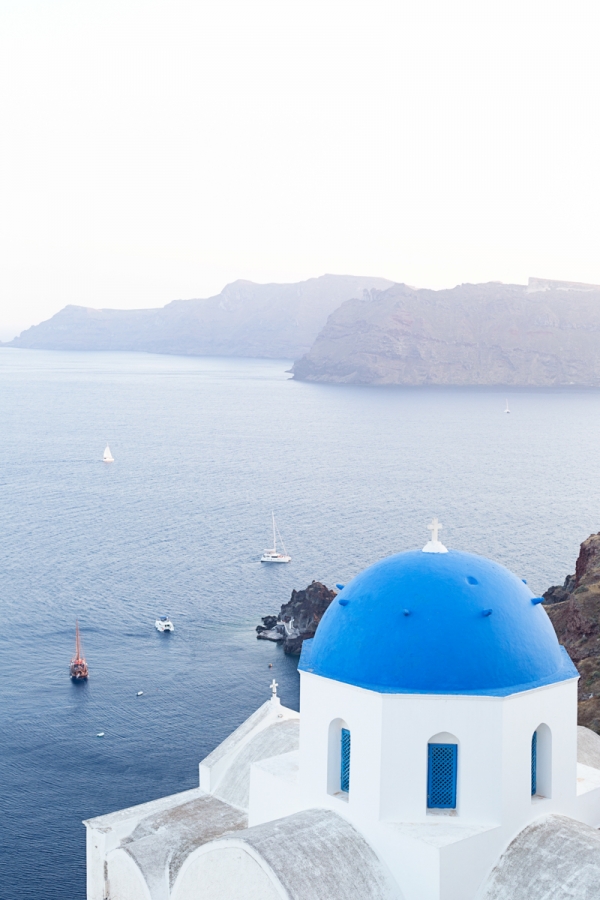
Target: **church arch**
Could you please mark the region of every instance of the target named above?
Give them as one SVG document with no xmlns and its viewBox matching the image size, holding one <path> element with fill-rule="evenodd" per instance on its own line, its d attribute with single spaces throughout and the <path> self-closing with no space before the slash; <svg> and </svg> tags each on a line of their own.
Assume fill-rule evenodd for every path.
<svg viewBox="0 0 600 900">
<path fill-rule="evenodd" d="M 351 752 L 351 731 L 346 721 L 340 718 L 336 718 L 329 724 L 328 745 L 327 776 L 327 787 L 328 793 L 345 799 L 349 796 L 350 786 Z"/>
<path fill-rule="evenodd" d="M 329 810 L 311 809 L 217 838 L 193 850 L 181 863 L 169 896 L 173 900 L 291 900 L 314 900 L 318 898 L 360 898 L 364 900 L 403 900 L 403 896 L 371 847 L 356 829 L 341 816 Z"/>
<path fill-rule="evenodd" d="M 540 723 L 531 736 L 531 793 L 532 797 L 552 798 L 552 734 L 548 724 Z"/>
<path fill-rule="evenodd" d="M 456 810 L 458 802 L 458 740 L 454 735 L 447 732 L 440 732 L 430 738 L 427 745 L 427 809 L 431 811 Z"/>
<path fill-rule="evenodd" d="M 250 846 L 241 841 L 233 840 L 226 842 L 217 840 L 201 847 L 192 852 L 184 862 L 172 890 L 173 900 L 225 900 L 281 900 L 288 896 L 275 874 L 256 851 Z"/>
<path fill-rule="evenodd" d="M 151 894 L 147 880 L 147 872 L 143 871 L 138 862 L 126 848 L 118 847 L 107 854 L 105 869 L 105 884 L 104 888 L 107 897 L 126 897 L 130 900 L 151 900 Z"/>
</svg>

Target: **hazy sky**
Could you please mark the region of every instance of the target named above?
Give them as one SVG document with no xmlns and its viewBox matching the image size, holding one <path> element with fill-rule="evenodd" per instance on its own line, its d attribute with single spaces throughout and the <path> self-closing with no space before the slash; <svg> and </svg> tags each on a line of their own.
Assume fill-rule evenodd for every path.
<svg viewBox="0 0 600 900">
<path fill-rule="evenodd" d="M 0 0 L 0 230 L 0 338 L 48 317 L 67 303 L 111 307 L 157 306 L 179 297 L 209 296 L 237 277 L 261 281 L 294 281 L 328 272 L 384 276 L 420 286 L 439 287 L 466 281 L 497 280 L 525 282 L 529 275 L 600 283 L 599 220 L 600 214 L 600 5 L 596 2 L 452 0 L 194 0 Z"/>
</svg>

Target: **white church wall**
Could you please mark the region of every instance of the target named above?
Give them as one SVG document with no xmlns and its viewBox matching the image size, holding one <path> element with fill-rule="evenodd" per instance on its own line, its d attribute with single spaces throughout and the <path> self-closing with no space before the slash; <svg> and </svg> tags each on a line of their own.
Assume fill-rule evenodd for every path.
<svg viewBox="0 0 600 900">
<path fill-rule="evenodd" d="M 259 732 L 264 730 L 276 722 L 291 719 L 298 719 L 300 714 L 295 711 L 282 706 L 279 697 L 275 696 L 265 703 L 233 732 L 206 757 L 199 763 L 199 775 L 200 787 L 207 792 L 214 792 L 225 774 L 230 768 L 237 757 Z"/>
<path fill-rule="evenodd" d="M 577 684 L 576 679 L 512 695 L 503 701 L 503 799 L 502 820 L 506 833 L 510 839 L 534 819 L 552 812 L 561 812 L 568 815 L 573 813 L 577 786 Z M 538 739 L 538 764 L 540 768 L 536 794 L 531 795 L 531 742 L 533 734 L 538 728 L 541 735 Z"/>
<path fill-rule="evenodd" d="M 104 877 L 104 869 L 106 854 L 106 834 L 96 829 L 86 828 L 86 894 L 87 900 L 105 900 Z"/>
<path fill-rule="evenodd" d="M 106 888 L 106 900 L 159 900 L 159 898 L 152 897 L 143 876 L 135 862 L 125 850 L 118 848 L 109 853 L 106 860 L 107 869 Z"/>
<path fill-rule="evenodd" d="M 252 765 L 250 773 L 250 789 L 249 822 L 250 827 L 284 817 L 307 808 L 299 783 L 299 750 L 281 756 L 263 760 Z"/>
<path fill-rule="evenodd" d="M 225 847 L 213 844 L 200 848 L 191 854 L 182 867 L 171 894 L 171 900 L 242 900 L 288 900 L 288 894 L 254 854 L 246 846 L 236 846 L 231 842 Z"/>
<path fill-rule="evenodd" d="M 501 808 L 501 784 L 498 775 L 500 769 L 502 736 L 501 729 L 501 706 L 496 698 L 454 696 L 383 694 L 383 720 L 381 786 L 381 818 L 388 820 L 426 822 L 439 817 L 458 818 L 484 823 L 499 822 Z M 427 773 L 428 747 L 429 743 L 456 743 L 458 747 L 457 764 L 457 793 L 455 810 L 429 810 L 427 806 Z M 497 774 L 493 779 L 488 776 L 493 769 Z"/>
<path fill-rule="evenodd" d="M 498 848 L 502 843 L 502 833 L 500 827 L 486 829 L 440 848 L 440 881 L 439 900 L 473 900 L 492 867 L 496 864 L 498 857 Z"/>
<path fill-rule="evenodd" d="M 575 799 L 573 817 L 595 828 L 600 828 L 600 770 L 578 763 L 577 768 L 577 795 Z"/>
<path fill-rule="evenodd" d="M 376 851 L 382 862 L 386 865 L 405 900 L 438 900 L 440 881 L 440 858 L 439 849 L 435 843 L 420 840 L 417 833 L 410 834 L 392 824 L 373 823 L 370 827 L 366 826 L 363 832 L 365 838 Z"/>
<path fill-rule="evenodd" d="M 556 808 L 570 814 L 576 792 L 576 679 L 500 698 L 456 695 L 380 694 L 301 672 L 300 784 L 307 803 L 329 806 L 354 821 L 356 816 L 393 821 L 429 822 L 442 816 L 482 824 L 503 824 L 511 831 Z M 427 746 L 430 741 L 458 744 L 457 803 L 455 811 L 427 809 Z M 339 757 L 339 729 L 346 724 L 351 732 L 350 790 L 345 810 L 343 797 L 334 791 Z M 537 796 L 531 797 L 531 737 L 540 728 L 538 757 L 539 781 Z"/>
<path fill-rule="evenodd" d="M 381 696 L 373 692 L 303 672 L 301 676 L 300 787 L 307 807 L 312 805 L 330 808 L 354 821 L 378 818 L 381 751 Z M 337 758 L 337 749 L 330 744 L 330 740 L 339 740 L 340 722 L 346 724 L 351 735 L 350 774 L 350 790 L 346 797 L 341 791 L 334 791 L 335 777 L 331 761 L 332 757 Z"/>
<path fill-rule="evenodd" d="M 216 797 L 236 807 L 248 810 L 249 804 L 251 769 L 253 764 L 261 760 L 285 755 L 298 750 L 299 742 L 299 719 L 282 719 L 257 733 L 236 756 L 234 761 L 221 778 L 214 793 Z"/>
<path fill-rule="evenodd" d="M 186 803 L 200 796 L 201 791 L 196 788 L 191 790 L 168 796 L 84 821 L 86 828 L 86 890 L 87 900 L 105 900 L 105 861 L 109 853 L 120 845 L 122 840 L 130 836 L 141 821 L 147 817 Z"/>
</svg>

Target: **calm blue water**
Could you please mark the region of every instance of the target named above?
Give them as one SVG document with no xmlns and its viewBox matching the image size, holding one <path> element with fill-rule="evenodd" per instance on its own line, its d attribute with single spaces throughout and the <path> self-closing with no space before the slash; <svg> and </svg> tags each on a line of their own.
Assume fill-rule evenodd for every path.
<svg viewBox="0 0 600 900">
<path fill-rule="evenodd" d="M 510 416 L 503 413 L 506 394 L 493 391 L 376 389 L 299 384 L 289 379 L 286 361 L 195 359 L 119 353 L 66 353 L 0 349 L 0 484 L 1 720 L 0 745 L 2 900 L 85 900 L 85 818 L 198 785 L 197 762 L 268 697 L 271 676 L 278 678 L 283 703 L 298 707 L 297 665 L 275 646 L 255 640 L 255 624 L 313 579 L 342 582 L 383 555 L 423 545 L 432 514 L 443 521 L 442 539 L 450 546 L 492 556 L 526 578 L 536 593 L 572 572 L 580 541 L 600 528 L 600 392 L 512 392 Z M 262 567 L 257 558 L 268 543 L 272 507 L 293 560 L 289 566 Z M 78 615 L 91 676 L 87 684 L 73 685 L 67 676 Z M 152 626 L 157 615 L 170 613 L 177 632 L 160 636 Z M 111 466 L 99 462 L 107 440 L 117 461 Z"/>
</svg>

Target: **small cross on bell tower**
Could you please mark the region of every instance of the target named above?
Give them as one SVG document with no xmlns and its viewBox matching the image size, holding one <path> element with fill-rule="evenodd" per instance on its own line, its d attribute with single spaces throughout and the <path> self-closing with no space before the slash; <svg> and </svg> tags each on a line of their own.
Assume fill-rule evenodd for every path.
<svg viewBox="0 0 600 900">
<path fill-rule="evenodd" d="M 277 694 L 278 684 L 274 678 L 273 679 L 270 685 L 271 691 L 272 692 L 271 699 L 272 704 L 280 704 L 280 699 Z"/>
<path fill-rule="evenodd" d="M 440 529 L 443 527 L 435 516 L 432 521 L 428 526 L 428 528 L 431 532 L 431 539 L 423 548 L 423 552 L 434 553 L 448 553 L 447 548 L 440 542 L 438 534 Z"/>
</svg>

